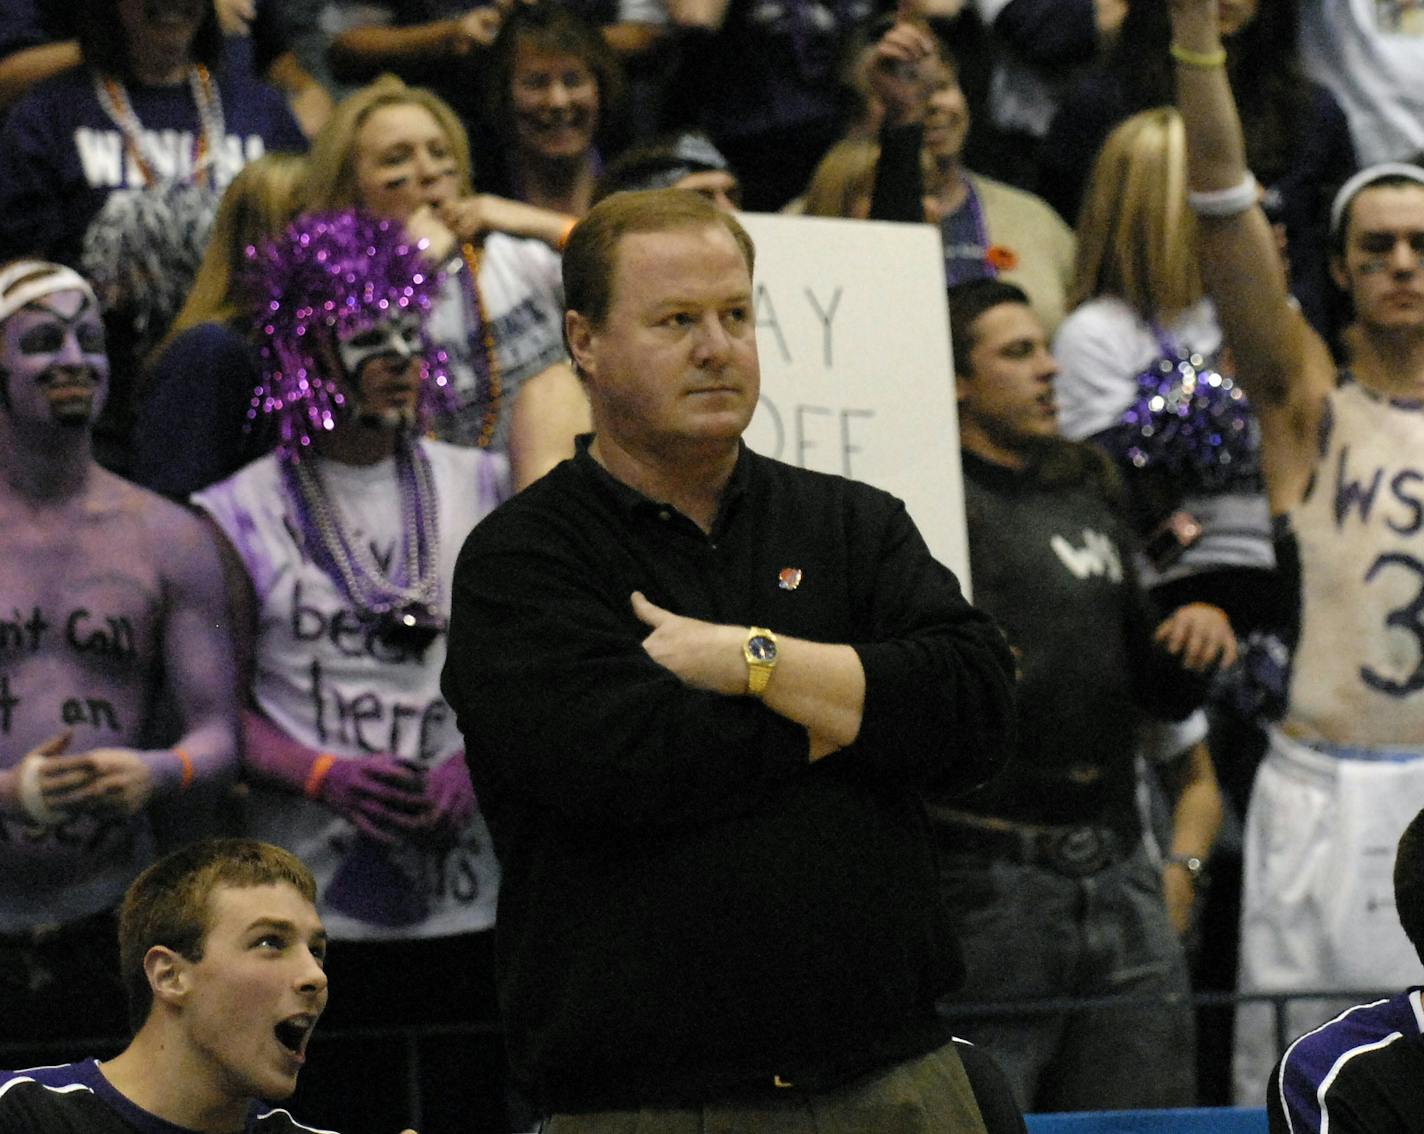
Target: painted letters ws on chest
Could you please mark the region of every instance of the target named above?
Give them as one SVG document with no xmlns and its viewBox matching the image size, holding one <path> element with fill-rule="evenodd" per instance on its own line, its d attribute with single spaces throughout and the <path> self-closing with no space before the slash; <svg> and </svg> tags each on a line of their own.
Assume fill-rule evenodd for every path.
<svg viewBox="0 0 1424 1134">
<path fill-rule="evenodd" d="M 1351 462 L 1351 445 L 1345 444 L 1338 451 L 1332 484 L 1335 522 L 1338 530 L 1344 532 L 1352 520 L 1366 524 L 1380 524 L 1402 537 L 1416 535 L 1424 525 L 1424 472 L 1409 466 L 1388 468 L 1365 461 Z"/>
<path fill-rule="evenodd" d="M 1384 546 L 1367 567 L 1363 580 L 1366 588 L 1388 579 L 1412 587 L 1413 599 L 1386 612 L 1384 624 L 1413 641 L 1416 650 L 1413 669 L 1400 657 L 1387 673 L 1368 665 L 1359 667 L 1359 676 L 1366 685 L 1389 696 L 1404 697 L 1424 690 L 1424 550 L 1418 538 L 1424 519 L 1424 474 L 1409 465 L 1389 467 L 1362 460 L 1351 461 L 1351 445 L 1342 444 L 1336 457 L 1331 484 L 1335 529 L 1343 536 L 1362 527 L 1391 532 L 1403 538 L 1397 547 Z"/>
<path fill-rule="evenodd" d="M 1080 534 L 1080 543 L 1076 545 L 1061 534 L 1052 535 L 1050 545 L 1056 556 L 1074 577 L 1081 580 L 1097 577 L 1104 577 L 1114 584 L 1123 580 L 1123 569 L 1120 554 L 1116 544 L 1109 536 L 1085 527 Z"/>
</svg>

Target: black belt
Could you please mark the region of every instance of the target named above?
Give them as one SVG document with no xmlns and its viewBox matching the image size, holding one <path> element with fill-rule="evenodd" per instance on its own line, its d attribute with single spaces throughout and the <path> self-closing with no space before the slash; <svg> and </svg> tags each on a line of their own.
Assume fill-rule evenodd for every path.
<svg viewBox="0 0 1424 1134">
<path fill-rule="evenodd" d="M 939 814 L 933 819 L 937 842 L 948 851 L 980 853 L 1022 864 L 1048 867 L 1068 877 L 1085 877 L 1127 857 L 1131 849 L 1126 840 L 1113 829 L 1090 825 L 1039 826 L 1018 824 L 990 825 L 986 823 L 952 819 Z"/>
</svg>

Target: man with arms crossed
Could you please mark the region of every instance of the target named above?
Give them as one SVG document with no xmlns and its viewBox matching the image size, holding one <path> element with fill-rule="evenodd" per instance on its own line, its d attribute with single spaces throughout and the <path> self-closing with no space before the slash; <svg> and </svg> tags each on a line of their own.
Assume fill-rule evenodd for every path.
<svg viewBox="0 0 1424 1134">
<path fill-rule="evenodd" d="M 0 1038 L 39 1040 L 83 1028 L 88 1035 L 123 1028 L 123 996 L 103 960 L 112 956 L 112 911 L 126 886 L 154 856 L 151 814 L 163 802 L 191 811 L 198 785 L 222 781 L 235 766 L 237 710 L 233 660 L 219 560 L 214 542 L 201 523 L 184 509 L 107 473 L 91 459 L 91 427 L 105 400 L 109 371 L 99 307 L 87 282 L 68 268 L 35 260 L 0 266 L 0 528 L 6 543 L 0 559 L 0 874 L 0 1000 L 7 1008 Z M 156 747 L 154 708 L 162 687 L 173 705 L 178 739 L 172 747 Z"/>
<path fill-rule="evenodd" d="M 1242 380 L 1260 418 L 1268 500 L 1299 552 L 1300 619 L 1284 716 L 1255 781 L 1247 820 L 1239 985 L 1243 991 L 1327 988 L 1346 990 L 1403 984 L 1417 973 L 1417 958 L 1394 915 L 1390 868 L 1396 841 L 1424 799 L 1424 467 L 1424 171 L 1403 164 L 1371 167 L 1343 186 L 1332 211 L 1332 275 L 1355 305 L 1351 364 L 1343 373 L 1288 299 L 1283 269 L 1245 164 L 1240 126 L 1222 64 L 1216 0 L 1171 0 L 1179 103 L 1187 127 L 1191 202 L 1201 216 L 1202 270 Z M 1275 1052 L 1265 1005 L 1250 1005 L 1238 1015 L 1235 1077 L 1238 1099 L 1258 1104 Z M 1300 1032 L 1321 1007 L 1302 1004 L 1291 1015 L 1290 1030 Z"/>
<path fill-rule="evenodd" d="M 1012 743 L 1011 659 L 999 630 L 966 603 L 951 572 L 932 559 L 900 502 L 871 487 L 765 460 L 740 444 L 759 394 L 749 239 L 735 220 L 692 192 L 660 190 L 610 196 L 577 225 L 565 251 L 566 335 L 592 403 L 595 430 L 575 455 L 481 523 L 465 544 L 457 569 L 444 687 L 466 737 L 468 759 L 504 870 L 497 933 L 500 994 L 512 1060 L 554 1134 L 622 1129 L 644 1110 L 658 1130 L 790 1130 L 967 1131 L 985 1129 L 959 1057 L 934 1011 L 934 998 L 957 978 L 956 946 L 936 907 L 935 860 L 920 791 L 985 781 Z"/>
<path fill-rule="evenodd" d="M 19 1134 L 170 1134 L 177 1129 L 215 1134 L 270 1134 L 306 1130 L 286 1112 L 258 1101 L 284 1099 L 293 1093 L 311 1033 L 327 1002 L 326 935 L 316 911 L 314 878 L 298 858 L 277 847 L 248 839 L 212 839 L 191 844 L 145 870 L 125 894 L 120 916 L 119 943 L 134 1038 L 118 1057 L 0 1074 L 0 1133 Z"/>
</svg>

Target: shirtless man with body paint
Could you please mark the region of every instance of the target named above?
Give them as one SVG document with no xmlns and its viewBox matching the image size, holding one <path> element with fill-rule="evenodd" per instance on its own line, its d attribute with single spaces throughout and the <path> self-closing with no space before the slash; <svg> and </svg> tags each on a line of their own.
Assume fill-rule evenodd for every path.
<svg viewBox="0 0 1424 1134">
<path fill-rule="evenodd" d="M 124 1019 L 117 977 L 95 956 L 112 958 L 112 910 L 130 881 L 155 857 L 151 807 L 231 774 L 237 756 L 234 666 L 219 559 L 212 536 L 192 514 L 97 467 L 91 455 L 91 425 L 103 405 L 109 374 L 99 307 L 87 282 L 67 268 L 35 260 L 0 266 L 0 533 L 0 820 L 0 940 L 7 1007 L 28 992 L 28 1010 L 8 1012 L 30 1041 L 52 1034 L 100 1034 Z M 158 705 L 171 706 L 169 736 L 172 746 L 157 746 Z"/>
</svg>

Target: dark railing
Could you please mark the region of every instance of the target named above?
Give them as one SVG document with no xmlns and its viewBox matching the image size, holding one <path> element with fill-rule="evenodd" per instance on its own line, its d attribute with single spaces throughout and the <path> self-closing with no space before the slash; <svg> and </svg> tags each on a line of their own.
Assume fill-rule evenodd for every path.
<svg viewBox="0 0 1424 1134">
<path fill-rule="evenodd" d="M 1395 995 L 1399 990 L 1333 990 L 1301 990 L 1247 993 L 1228 991 L 1198 991 L 1189 996 L 1193 1009 L 1226 1008 L 1248 1003 L 1264 1003 L 1271 1006 L 1277 1054 L 1282 1053 L 1294 1037 L 1290 1029 L 1287 1007 L 1293 1002 L 1327 1001 L 1344 1005 L 1359 1003 Z M 1063 997 L 1006 1002 L 955 1002 L 945 1010 L 956 1022 L 1007 1016 L 1040 1015 L 1132 1005 L 1146 1006 L 1178 1003 L 1181 998 L 1171 995 L 1146 997 Z M 1323 1018 L 1312 1023 L 1325 1022 Z"/>
<path fill-rule="evenodd" d="M 420 1130 L 422 1110 L 420 1041 L 446 1036 L 491 1036 L 498 1030 L 491 1023 L 462 1025 L 337 1028 L 319 1029 L 310 1042 L 317 1053 L 338 1048 L 343 1042 L 373 1039 L 398 1043 L 404 1051 L 404 1080 L 411 1125 Z M 1288 1020 L 1288 1005 L 1303 1001 L 1358 1003 L 1393 995 L 1399 990 L 1331 990 L 1243 993 L 1227 991 L 1199 991 L 1189 997 L 1194 1009 L 1224 1009 L 1247 1003 L 1263 1003 L 1271 1005 L 1278 1053 L 1293 1039 Z M 954 1003 L 949 1011 L 957 1029 L 975 1020 L 1006 1016 L 1037 1015 L 1132 1005 L 1148 1006 L 1177 1003 L 1179 997 L 1103 997 L 1088 998 L 1060 997 L 1010 1002 Z M 0 1067 L 14 1067 L 14 1057 L 22 1056 L 28 1061 L 50 1054 L 56 1063 L 89 1056 L 109 1057 L 122 1049 L 125 1040 L 113 1037 L 82 1038 L 59 1041 L 0 1043 Z"/>
</svg>

